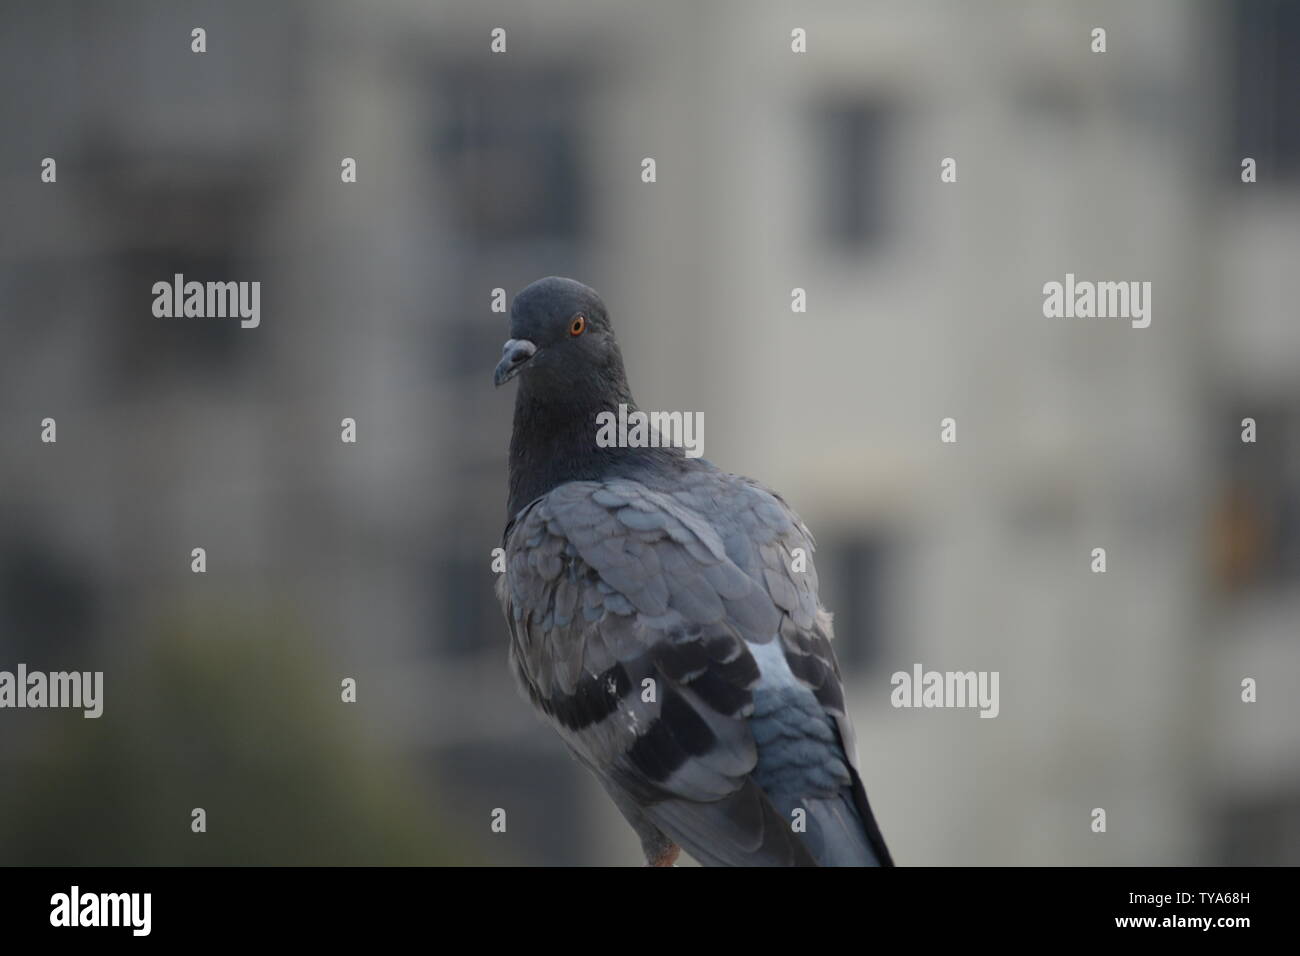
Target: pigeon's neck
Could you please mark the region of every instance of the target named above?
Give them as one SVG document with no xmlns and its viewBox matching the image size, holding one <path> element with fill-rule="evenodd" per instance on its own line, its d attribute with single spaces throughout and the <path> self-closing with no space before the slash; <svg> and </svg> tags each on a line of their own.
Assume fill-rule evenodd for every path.
<svg viewBox="0 0 1300 956">
<path fill-rule="evenodd" d="M 637 408 L 626 386 L 602 395 L 578 392 L 540 394 L 523 381 L 516 398 L 509 462 L 509 516 L 513 518 L 527 504 L 566 482 L 582 480 L 600 480 L 620 472 L 661 449 L 601 447 L 597 444 L 598 416 L 605 411 L 618 417 L 621 404 L 626 415 Z"/>
</svg>

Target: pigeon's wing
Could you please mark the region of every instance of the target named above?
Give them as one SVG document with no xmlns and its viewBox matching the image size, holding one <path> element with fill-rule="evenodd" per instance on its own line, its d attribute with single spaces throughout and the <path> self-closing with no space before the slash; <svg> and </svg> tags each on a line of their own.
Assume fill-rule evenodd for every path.
<svg viewBox="0 0 1300 956">
<path fill-rule="evenodd" d="M 832 618 L 820 605 L 817 571 L 813 559 L 815 543 L 807 527 L 780 496 L 751 479 L 734 476 L 736 503 L 721 511 L 727 551 L 735 562 L 761 581 L 780 614 L 778 647 L 761 651 L 760 658 L 764 677 L 756 689 L 756 710 L 750 721 L 760 745 L 761 761 L 755 776 L 778 808 L 787 815 L 793 807 L 804 807 L 809 817 L 805 840 L 821 863 L 894 865 L 868 801 L 857 763 L 855 736 L 844 702 L 842 679 L 832 645 Z"/>
<path fill-rule="evenodd" d="M 533 502 L 512 521 L 506 532 L 507 569 L 498 586 L 512 636 L 512 657 L 519 680 L 535 704 L 550 718 L 574 752 L 610 790 L 703 863 L 730 865 L 810 865 L 816 861 L 753 777 L 759 754 L 748 722 L 761 676 L 749 644 L 774 644 L 782 617 L 764 585 L 735 564 L 715 527 L 699 516 L 700 495 L 724 494 L 725 486 L 683 489 L 681 496 L 654 491 L 634 480 L 568 482 Z"/>
</svg>

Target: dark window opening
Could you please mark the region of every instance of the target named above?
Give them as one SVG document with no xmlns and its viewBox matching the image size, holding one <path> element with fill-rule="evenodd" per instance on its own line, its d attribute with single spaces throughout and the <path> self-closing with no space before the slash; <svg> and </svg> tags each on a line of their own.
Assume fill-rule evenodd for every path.
<svg viewBox="0 0 1300 956">
<path fill-rule="evenodd" d="M 877 246 L 889 230 L 891 212 L 888 201 L 888 148 L 892 132 L 893 116 L 882 104 L 867 102 L 831 102 L 814 110 L 814 168 L 816 172 L 812 185 L 817 191 L 815 209 L 817 231 L 826 242 L 849 251 L 865 250 Z"/>
<path fill-rule="evenodd" d="M 585 175 L 579 148 L 580 87 L 569 73 L 556 70 L 500 71 L 459 70 L 439 73 L 434 87 L 444 95 L 434 133 L 434 154 L 453 216 L 449 231 L 481 242 L 535 240 L 576 240 L 584 233 Z"/>
<path fill-rule="evenodd" d="M 1210 522 L 1211 548 L 1211 571 L 1215 585 L 1223 592 L 1236 594 L 1285 585 L 1300 578 L 1300 452 L 1300 406 L 1241 401 L 1223 418 L 1221 456 L 1223 478 L 1216 496 Z M 1248 417 L 1255 421 L 1255 443 L 1242 442 L 1242 421 Z"/>
<path fill-rule="evenodd" d="M 497 546 L 496 539 L 489 539 L 487 547 L 480 532 L 449 537 L 440 536 L 439 555 L 432 563 L 429 580 L 437 584 L 433 594 L 435 642 L 440 654 L 455 657 L 471 657 L 482 653 L 501 654 L 508 633 L 494 591 L 498 575 L 491 570 L 491 548 Z M 502 507 L 501 514 L 484 515 L 479 527 L 485 529 L 506 526 Z"/>
<path fill-rule="evenodd" d="M 1294 866 L 1300 863 L 1300 793 L 1290 791 L 1267 797 L 1234 802 L 1220 813 L 1219 843 L 1214 864 L 1229 866 Z"/>
<path fill-rule="evenodd" d="M 821 602 L 834 616 L 834 649 L 844 673 L 871 669 L 879 661 L 886 646 L 887 613 L 886 601 L 889 590 L 886 581 L 893 549 L 882 537 L 864 534 L 825 541 L 816 549 Z"/>
<path fill-rule="evenodd" d="M 260 314 L 265 319 L 274 290 L 250 246 L 260 227 L 266 186 L 266 166 L 240 171 L 258 187 L 227 179 L 223 171 L 208 166 L 195 171 L 191 180 L 161 183 L 113 175 L 131 160 L 114 153 L 95 163 L 102 168 L 103 196 L 99 211 L 107 230 L 119 237 L 112 267 L 113 289 L 104 305 L 102 320 L 112 326 L 107 359 L 108 391 L 119 395 L 156 389 L 160 383 L 178 381 L 229 384 L 231 374 L 246 357 L 258 352 L 238 315 L 223 317 L 154 316 L 155 284 L 164 281 L 170 288 L 179 273 L 185 282 L 260 282 Z"/>
<path fill-rule="evenodd" d="M 1255 157 L 1261 177 L 1300 178 L 1300 4 L 1290 0 L 1236 0 L 1228 5 L 1231 28 L 1231 62 L 1233 131 L 1231 164 L 1237 168 L 1242 157 Z"/>
</svg>

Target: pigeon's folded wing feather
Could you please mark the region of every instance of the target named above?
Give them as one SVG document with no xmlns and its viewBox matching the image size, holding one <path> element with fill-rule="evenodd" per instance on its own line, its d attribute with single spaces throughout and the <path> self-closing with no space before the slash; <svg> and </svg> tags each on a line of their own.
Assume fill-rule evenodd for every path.
<svg viewBox="0 0 1300 956">
<path fill-rule="evenodd" d="M 880 865 L 893 866 L 893 861 L 868 801 L 857 760 L 855 735 L 844 700 L 842 679 L 831 643 L 833 632 L 831 616 L 822 608 L 818 594 L 818 579 L 813 557 L 815 546 L 812 534 L 781 496 L 750 478 L 736 478 L 748 490 L 743 494 L 749 506 L 729 510 L 739 530 L 728 539 L 743 547 L 748 542 L 757 542 L 758 564 L 770 595 L 781 611 L 780 644 L 786 662 L 797 681 L 812 692 L 823 713 L 834 723 L 849 776 L 847 797 L 862 828 L 871 857 Z M 832 814 L 837 825 L 841 820 L 832 800 Z M 794 551 L 801 548 L 800 560 L 796 563 Z M 850 829 L 856 822 L 848 819 L 845 823 Z M 738 557 L 739 564 L 749 565 Z"/>
<path fill-rule="evenodd" d="M 507 570 L 499 586 L 512 636 L 512 659 L 522 685 L 581 760 L 638 807 L 651 822 L 703 863 L 740 864 L 812 864 L 810 853 L 752 778 L 758 754 L 748 722 L 760 673 L 747 644 L 776 641 L 783 616 L 763 583 L 734 563 L 719 532 L 685 502 L 630 480 L 566 483 L 531 504 L 513 520 L 506 533 Z M 728 493 L 720 482 L 695 489 L 696 496 Z"/>
</svg>

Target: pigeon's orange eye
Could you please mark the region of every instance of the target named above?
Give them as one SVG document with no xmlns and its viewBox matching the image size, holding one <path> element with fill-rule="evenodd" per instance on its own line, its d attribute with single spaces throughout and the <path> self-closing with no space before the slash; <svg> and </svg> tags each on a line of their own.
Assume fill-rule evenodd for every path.
<svg viewBox="0 0 1300 956">
<path fill-rule="evenodd" d="M 582 334 L 586 326 L 586 320 L 584 315 L 580 314 L 574 317 L 572 321 L 569 329 L 571 336 L 577 336 Z"/>
</svg>

